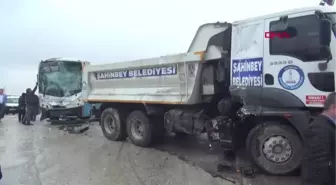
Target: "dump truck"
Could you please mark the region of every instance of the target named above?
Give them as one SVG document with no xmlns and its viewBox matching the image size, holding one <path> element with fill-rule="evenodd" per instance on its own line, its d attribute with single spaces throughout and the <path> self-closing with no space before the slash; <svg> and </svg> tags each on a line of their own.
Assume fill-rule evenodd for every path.
<svg viewBox="0 0 336 185">
<path fill-rule="evenodd" d="M 336 50 L 336 10 L 328 6 L 318 6 L 290 10 L 252 18 L 231 23 L 226 22 L 208 23 L 199 27 L 186 53 L 146 59 L 85 66 L 83 73 L 83 100 L 90 103 L 101 103 L 100 127 L 106 138 L 113 141 L 121 141 L 128 137 L 131 142 L 138 146 L 147 147 L 162 138 L 165 132 L 177 135 L 194 135 L 206 133 L 210 141 L 221 143 L 225 150 L 245 149 L 248 155 L 257 166 L 268 173 L 277 175 L 289 173 L 300 167 L 300 162 L 303 154 L 304 130 L 312 119 L 322 111 L 324 102 L 328 93 L 335 92 Z"/>
</svg>

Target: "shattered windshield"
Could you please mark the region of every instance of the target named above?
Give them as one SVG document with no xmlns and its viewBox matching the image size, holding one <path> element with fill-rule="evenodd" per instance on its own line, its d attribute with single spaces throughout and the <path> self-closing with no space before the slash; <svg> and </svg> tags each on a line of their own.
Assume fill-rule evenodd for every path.
<svg viewBox="0 0 336 185">
<path fill-rule="evenodd" d="M 39 92 L 43 94 L 52 96 L 61 97 L 68 97 L 80 93 L 82 89 L 81 83 L 82 73 L 82 65 L 80 62 L 58 61 L 54 61 L 50 62 L 43 62 L 40 64 L 39 75 Z"/>
</svg>

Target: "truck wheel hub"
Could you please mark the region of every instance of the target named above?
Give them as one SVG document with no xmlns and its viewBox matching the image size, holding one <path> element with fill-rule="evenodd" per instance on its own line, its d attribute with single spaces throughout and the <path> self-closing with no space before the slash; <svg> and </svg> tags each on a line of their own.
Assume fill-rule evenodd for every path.
<svg viewBox="0 0 336 185">
<path fill-rule="evenodd" d="M 144 124 L 139 120 L 133 120 L 131 124 L 131 132 L 134 138 L 135 137 L 137 139 L 141 139 L 143 138 L 144 130 L 145 130 L 144 128 Z"/>
<path fill-rule="evenodd" d="M 110 135 L 111 134 L 114 132 L 116 124 L 115 125 L 115 121 L 113 117 L 111 116 L 107 116 L 104 120 L 104 124 L 106 129 L 106 133 L 107 131 Z"/>
<path fill-rule="evenodd" d="M 263 153 L 268 160 L 272 162 L 278 163 L 282 163 L 288 161 L 290 158 L 292 154 L 292 149 L 291 144 L 285 137 L 281 136 L 272 136 L 265 140 L 262 147 Z"/>
</svg>

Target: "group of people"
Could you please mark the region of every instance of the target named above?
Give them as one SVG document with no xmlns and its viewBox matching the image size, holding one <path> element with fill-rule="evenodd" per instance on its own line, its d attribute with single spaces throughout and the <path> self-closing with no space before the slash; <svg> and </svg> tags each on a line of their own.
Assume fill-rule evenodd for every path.
<svg viewBox="0 0 336 185">
<path fill-rule="evenodd" d="M 26 92 L 22 94 L 19 98 L 19 111 L 18 118 L 19 122 L 20 122 L 25 125 L 31 125 L 31 121 L 35 121 L 36 119 L 36 115 L 38 114 L 39 104 L 39 99 L 37 95 L 34 93 L 36 92 L 38 83 L 37 82 L 33 90 L 29 89 L 31 88 L 26 89 Z"/>
<path fill-rule="evenodd" d="M 31 121 L 35 121 L 36 119 L 36 115 L 38 114 L 39 106 L 39 99 L 37 95 L 35 95 L 35 93 L 37 89 L 38 84 L 37 82 L 33 90 L 29 89 L 31 88 L 26 89 L 26 92 L 22 94 L 19 98 L 19 111 L 18 118 L 19 122 L 20 122 L 25 125 L 30 125 Z M 0 89 L 0 121 L 4 116 L 6 112 L 7 96 L 4 92 L 4 89 Z"/>
</svg>

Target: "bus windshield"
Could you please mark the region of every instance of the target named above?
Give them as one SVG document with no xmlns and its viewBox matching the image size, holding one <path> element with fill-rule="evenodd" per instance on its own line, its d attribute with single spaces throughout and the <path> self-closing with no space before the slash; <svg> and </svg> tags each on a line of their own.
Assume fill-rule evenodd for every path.
<svg viewBox="0 0 336 185">
<path fill-rule="evenodd" d="M 82 79 L 82 66 L 81 62 L 61 61 L 50 61 L 46 62 L 41 62 L 39 70 L 39 92 L 43 94 L 58 97 L 68 97 L 80 93 L 82 89 L 81 83 Z"/>
</svg>

